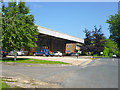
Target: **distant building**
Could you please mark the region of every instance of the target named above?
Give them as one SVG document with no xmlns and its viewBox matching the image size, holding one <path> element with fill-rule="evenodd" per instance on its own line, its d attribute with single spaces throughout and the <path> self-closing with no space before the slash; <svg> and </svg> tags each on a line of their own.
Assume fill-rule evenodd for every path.
<svg viewBox="0 0 120 90">
<path fill-rule="evenodd" d="M 49 50 L 54 52 L 57 51 L 62 51 L 60 52 L 65 53 L 68 48 L 66 48 L 66 44 L 69 45 L 69 43 L 70 45 L 74 44 L 73 46 L 70 46 L 72 51 L 68 50 L 71 52 L 75 52 L 75 48 L 76 49 L 79 51 L 80 51 L 80 47 L 78 47 L 84 43 L 84 39 L 79 38 L 66 34 L 52 30 L 44 27 L 38 26 L 39 33 L 38 37 L 38 41 L 36 43 L 38 47 L 34 47 L 29 49 L 29 55 L 30 55 L 34 54 L 32 53 L 38 51 L 41 49 L 49 49 Z M 71 43 L 73 44 L 71 44 L 70 43 Z"/>
<path fill-rule="evenodd" d="M 82 45 L 83 44 L 77 43 L 67 43 L 66 46 L 66 53 L 68 54 L 78 52 L 76 53 L 81 53 L 80 48 Z"/>
</svg>

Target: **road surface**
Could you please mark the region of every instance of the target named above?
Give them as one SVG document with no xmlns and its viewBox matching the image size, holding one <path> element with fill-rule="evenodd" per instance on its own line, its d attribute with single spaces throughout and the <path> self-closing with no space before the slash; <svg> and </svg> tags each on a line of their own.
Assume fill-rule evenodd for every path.
<svg viewBox="0 0 120 90">
<path fill-rule="evenodd" d="M 58 87 L 69 88 L 118 88 L 118 60 L 120 59 L 110 58 L 100 58 L 102 59 L 98 59 L 94 60 L 85 66 L 77 65 L 79 66 L 73 66 L 53 65 L 34 65 L 36 64 L 31 65 L 27 64 L 23 65 L 22 64 L 18 65 L 19 64 L 12 65 L 2 64 L 2 76 L 6 77 L 10 77 L 23 76 L 24 78 L 28 77 L 32 79 L 40 81 L 49 83 L 50 84 L 54 84 L 58 86 Z M 53 86 L 54 88 L 54 85 Z"/>
</svg>

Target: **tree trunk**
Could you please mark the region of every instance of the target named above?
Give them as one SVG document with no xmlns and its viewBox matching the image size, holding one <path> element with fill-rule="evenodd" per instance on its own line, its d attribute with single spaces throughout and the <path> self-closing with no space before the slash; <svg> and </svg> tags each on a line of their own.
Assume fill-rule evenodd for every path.
<svg viewBox="0 0 120 90">
<path fill-rule="evenodd" d="M 14 61 L 16 61 L 17 55 L 17 50 L 15 50 L 14 53 Z"/>
</svg>

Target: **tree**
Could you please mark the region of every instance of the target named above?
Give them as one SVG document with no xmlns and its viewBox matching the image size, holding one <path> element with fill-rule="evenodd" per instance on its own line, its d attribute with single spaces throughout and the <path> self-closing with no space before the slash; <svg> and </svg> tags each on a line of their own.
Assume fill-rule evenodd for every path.
<svg viewBox="0 0 120 90">
<path fill-rule="evenodd" d="M 82 52 L 88 54 L 86 55 L 91 55 L 93 53 L 91 53 L 93 50 L 93 46 L 91 42 L 92 42 L 92 38 L 91 33 L 92 35 L 91 31 L 90 31 L 87 29 L 86 28 L 83 32 L 85 33 L 86 38 L 84 40 L 84 44 L 81 48 L 81 50 Z"/>
<path fill-rule="evenodd" d="M 93 41 L 92 39 L 94 45 L 94 49 L 93 53 L 99 55 L 100 55 L 100 51 L 101 53 L 104 49 L 105 38 L 103 32 L 101 31 L 102 29 L 101 25 L 99 29 L 98 30 L 96 26 L 94 26 L 94 29 L 96 29 L 92 31 L 93 35 L 92 33 L 93 37 Z"/>
<path fill-rule="evenodd" d="M 1 54 L 1 50 L 2 48 L 1 46 L 2 42 L 1 44 L 2 40 L 1 42 L 2 36 L 2 8 L 0 6 L 0 56 Z M 2 2 L 3 1 L 0 2 L 1 4 Z"/>
<path fill-rule="evenodd" d="M 2 22 L 2 46 L 5 50 L 10 51 L 14 51 L 15 54 L 14 59 L 15 60 L 16 60 L 17 54 L 17 50 L 23 48 L 32 47 L 36 45 L 35 41 L 37 41 L 38 31 L 37 26 L 35 26 L 34 21 L 34 16 L 30 14 L 29 13 L 29 8 L 25 6 L 25 2 L 21 2 L 17 5 L 16 6 L 16 2 L 9 2 L 7 7 L 6 5 L 5 7 L 5 4 L 3 4 L 2 9 L 2 14 L 3 12 L 2 17 L 3 17 Z"/>
<path fill-rule="evenodd" d="M 110 51 L 109 53 L 110 49 L 108 47 L 104 47 L 103 56 L 109 56 L 109 55 Z"/>
<path fill-rule="evenodd" d="M 94 26 L 94 29 L 96 30 L 92 30 L 92 32 L 86 29 L 85 28 L 85 32 L 84 30 L 86 38 L 85 39 L 84 38 L 85 42 L 81 49 L 83 53 L 87 53 L 88 55 L 92 54 L 96 54 L 99 55 L 102 50 L 103 52 L 104 48 L 104 44 L 105 42 L 104 35 L 101 30 L 102 29 L 101 26 L 98 30 L 96 26 Z"/>
<path fill-rule="evenodd" d="M 114 54 L 113 53 L 117 55 L 118 57 L 119 55 L 119 50 L 117 46 L 116 42 L 113 41 L 109 39 L 106 39 L 106 41 L 104 47 L 105 47 L 103 53 L 104 56 L 110 56 L 110 53 Z"/>
<path fill-rule="evenodd" d="M 107 22 L 109 25 L 110 35 L 110 39 L 116 42 L 118 46 L 118 47 L 120 51 L 120 15 L 118 14 L 113 15 L 115 16 L 111 15 L 107 21 Z"/>
</svg>

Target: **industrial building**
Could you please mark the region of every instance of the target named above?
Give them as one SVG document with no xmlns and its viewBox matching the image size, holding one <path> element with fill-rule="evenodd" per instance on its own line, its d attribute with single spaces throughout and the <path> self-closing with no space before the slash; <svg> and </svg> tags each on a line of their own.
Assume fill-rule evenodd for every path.
<svg viewBox="0 0 120 90">
<path fill-rule="evenodd" d="M 66 52 L 64 52 L 68 54 L 76 52 L 81 53 L 80 48 L 82 45 L 83 44 L 75 43 L 66 43 Z"/>
<path fill-rule="evenodd" d="M 49 29 L 44 27 L 38 26 L 39 33 L 38 37 L 38 41 L 36 42 L 38 47 L 34 47 L 30 49 L 29 54 L 30 55 L 31 55 L 34 53 L 32 52 L 39 51 L 39 49 L 49 49 L 49 50 L 54 52 L 55 51 L 61 51 L 63 53 L 67 52 L 66 45 L 71 43 L 77 45 L 77 46 L 81 46 L 84 42 L 84 39 L 81 39 L 70 35 L 66 34 L 56 31 Z M 72 51 L 74 50 L 76 49 L 72 49 Z"/>
</svg>

